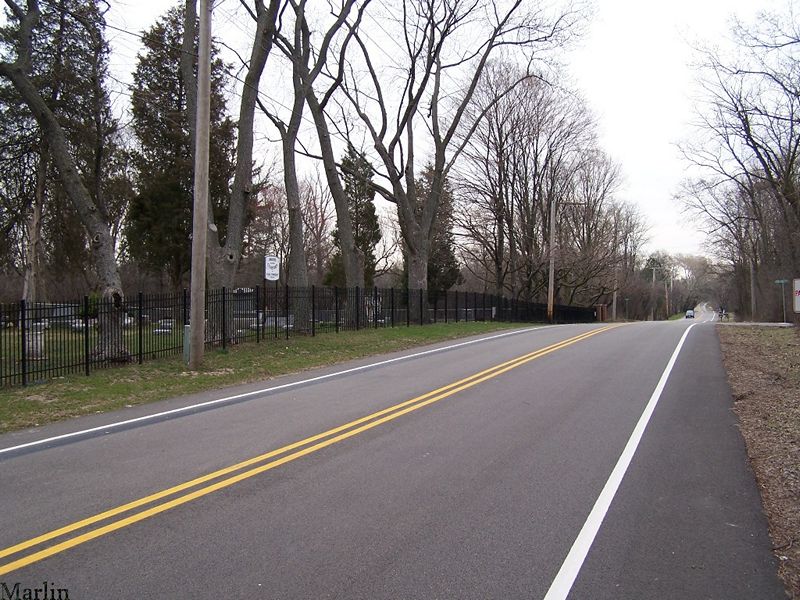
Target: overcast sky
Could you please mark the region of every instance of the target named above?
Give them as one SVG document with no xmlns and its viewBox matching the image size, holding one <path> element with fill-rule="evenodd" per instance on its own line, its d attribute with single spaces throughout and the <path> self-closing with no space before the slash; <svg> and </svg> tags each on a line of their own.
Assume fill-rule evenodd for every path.
<svg viewBox="0 0 800 600">
<path fill-rule="evenodd" d="M 688 169 L 677 148 L 677 143 L 693 134 L 690 124 L 697 95 L 696 74 L 692 67 L 692 43 L 722 43 L 728 34 L 731 19 L 734 14 L 749 22 L 759 10 L 778 8 L 784 2 L 776 0 L 676 0 L 657 3 L 634 0 L 596 0 L 595 13 L 585 37 L 566 59 L 575 83 L 597 116 L 602 146 L 622 167 L 624 183 L 619 196 L 639 206 L 650 228 L 650 243 L 647 249 L 689 254 L 702 252 L 703 237 L 672 199 Z M 149 26 L 168 4 L 157 0 L 112 0 L 108 24 L 137 32 Z M 113 66 L 117 73 L 134 64 L 139 45 L 134 37 L 109 31 L 114 49 Z M 224 0 L 214 15 L 215 34 L 238 24 L 231 22 L 232 4 Z"/>
<path fill-rule="evenodd" d="M 570 61 L 574 79 L 598 118 L 602 146 L 621 164 L 626 181 L 619 196 L 638 205 L 651 228 L 649 249 L 688 254 L 702 252 L 703 237 L 672 199 L 686 173 L 687 165 L 680 156 L 676 144 L 694 133 L 690 126 L 697 97 L 696 72 L 690 67 L 694 59 L 692 45 L 699 41 L 715 44 L 722 43 L 729 34 L 731 17 L 735 14 L 746 22 L 751 21 L 758 11 L 778 8 L 782 3 L 766 0 L 671 0 L 667 2 L 643 2 L 639 0 L 597 0 L 596 12 L 587 36 Z"/>
</svg>

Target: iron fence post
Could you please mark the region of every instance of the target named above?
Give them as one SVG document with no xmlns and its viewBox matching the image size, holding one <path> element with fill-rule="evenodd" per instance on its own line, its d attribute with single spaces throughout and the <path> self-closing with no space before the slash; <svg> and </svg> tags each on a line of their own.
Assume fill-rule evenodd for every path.
<svg viewBox="0 0 800 600">
<path fill-rule="evenodd" d="M 27 348 L 26 321 L 27 317 L 26 310 L 26 302 L 23 298 L 20 302 L 20 323 L 21 345 L 21 353 L 20 355 L 21 359 L 22 383 L 24 387 L 28 382 L 27 371 Z"/>
<path fill-rule="evenodd" d="M 455 291 L 455 308 L 454 312 L 455 316 L 455 322 L 458 323 L 459 321 L 459 310 L 458 295 L 458 291 Z"/>
<path fill-rule="evenodd" d="M 256 323 L 256 342 L 260 344 L 260 323 L 261 319 L 259 314 L 260 304 L 260 285 L 256 285 L 255 290 L 255 301 Z"/>
<path fill-rule="evenodd" d="M 265 277 L 263 280 L 263 296 L 261 306 L 262 316 L 263 320 L 262 325 L 262 333 L 265 343 L 268 336 L 266 322 L 267 324 L 266 316 L 268 297 L 267 279 Z"/>
<path fill-rule="evenodd" d="M 84 299 L 84 347 L 85 369 L 86 376 L 90 376 L 89 351 L 89 347 L 90 343 L 89 338 L 89 298 L 85 294 Z"/>
<path fill-rule="evenodd" d="M 288 281 L 285 285 L 285 339 L 288 340 L 289 338 L 289 297 L 290 299 Z"/>
<path fill-rule="evenodd" d="M 378 291 L 376 286 L 373 286 L 373 314 L 374 328 L 377 329 L 378 327 Z"/>
<path fill-rule="evenodd" d="M 138 327 L 138 364 L 142 365 L 143 361 L 143 294 L 140 290 L 138 293 L 138 317 L 137 315 Z"/>
<path fill-rule="evenodd" d="M 411 307 L 410 302 L 411 292 L 410 287 L 406 287 L 406 308 L 407 306 L 406 315 L 407 327 L 410 327 L 410 317 Z"/>
<path fill-rule="evenodd" d="M 227 346 L 227 325 L 226 302 L 226 288 L 224 285 L 222 288 L 221 309 L 222 307 L 222 347 L 224 351 Z"/>
<path fill-rule="evenodd" d="M 339 299 L 338 286 L 334 286 L 334 292 L 335 326 L 335 332 L 339 334 L 339 322 L 340 318 L 339 309 Z"/>
<path fill-rule="evenodd" d="M 444 321 L 446 325 L 448 322 L 448 301 L 449 291 L 445 289 L 444 300 Z"/>
<path fill-rule="evenodd" d="M 394 328 L 395 324 L 395 290 L 392 286 L 391 291 L 391 327 Z"/>
<path fill-rule="evenodd" d="M 360 327 L 360 299 L 359 286 L 355 286 L 355 300 L 356 322 L 356 331 L 358 331 Z"/>
<path fill-rule="evenodd" d="M 312 315 L 311 318 L 311 329 L 312 337 L 315 337 L 315 324 L 316 320 L 315 299 L 315 285 L 312 285 L 311 290 Z"/>
<path fill-rule="evenodd" d="M 423 312 L 424 308 L 423 303 L 423 290 L 421 287 L 419 290 L 420 317 L 420 325 L 424 325 Z"/>
<path fill-rule="evenodd" d="M 3 353 L 5 337 L 0 331 L 0 386 L 2 385 L 2 381 L 6 378 L 6 371 L 7 373 L 6 365 L 3 360 L 3 356 L 6 354 L 12 355 L 14 351 Z M 10 384 L 13 385 L 14 381 L 13 377 L 15 369 L 12 365 L 9 364 L 8 375 L 10 375 L 9 380 Z M 5 309 L 7 308 L 0 304 L 0 317 L 6 317 L 5 316 Z M 5 324 L 5 320 L 4 318 L 0 320 L 3 321 L 3 327 Z"/>
<path fill-rule="evenodd" d="M 438 294 L 434 294 L 434 309 L 433 313 L 434 317 L 433 320 L 434 324 L 437 324 L 438 298 Z"/>
</svg>

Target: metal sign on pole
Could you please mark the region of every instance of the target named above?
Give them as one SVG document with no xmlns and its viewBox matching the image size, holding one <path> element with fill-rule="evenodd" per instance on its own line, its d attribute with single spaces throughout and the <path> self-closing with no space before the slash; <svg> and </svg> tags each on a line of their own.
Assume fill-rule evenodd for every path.
<svg viewBox="0 0 800 600">
<path fill-rule="evenodd" d="M 280 259 L 276 256 L 265 256 L 264 263 L 264 278 L 269 281 L 275 281 L 279 280 L 280 270 Z"/>
<path fill-rule="evenodd" d="M 795 278 L 793 281 L 793 312 L 800 315 L 800 278 Z"/>
</svg>

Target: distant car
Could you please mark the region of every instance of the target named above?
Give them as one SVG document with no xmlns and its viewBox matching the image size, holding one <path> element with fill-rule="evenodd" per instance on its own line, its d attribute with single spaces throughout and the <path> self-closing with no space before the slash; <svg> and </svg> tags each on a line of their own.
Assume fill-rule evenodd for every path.
<svg viewBox="0 0 800 600">
<path fill-rule="evenodd" d="M 694 310 L 690 309 L 688 310 L 687 310 L 685 314 L 685 318 L 689 319 L 690 318 L 695 318 L 695 315 Z"/>
</svg>

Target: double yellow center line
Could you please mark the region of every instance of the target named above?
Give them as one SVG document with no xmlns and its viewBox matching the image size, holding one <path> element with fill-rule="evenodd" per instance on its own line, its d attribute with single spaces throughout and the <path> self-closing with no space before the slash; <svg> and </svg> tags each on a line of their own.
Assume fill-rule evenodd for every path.
<svg viewBox="0 0 800 600">
<path fill-rule="evenodd" d="M 326 431 L 169 488 L 116 507 L 0 550 L 0 559 L 4 559 L 48 542 L 77 532 L 132 511 L 151 505 L 150 507 L 68 538 L 53 545 L 0 565 L 0 575 L 6 574 L 89 541 L 225 488 L 342 441 L 498 376 L 519 366 L 610 329 L 615 326 L 606 326 L 568 339 L 502 363 L 445 386 Z"/>
</svg>

